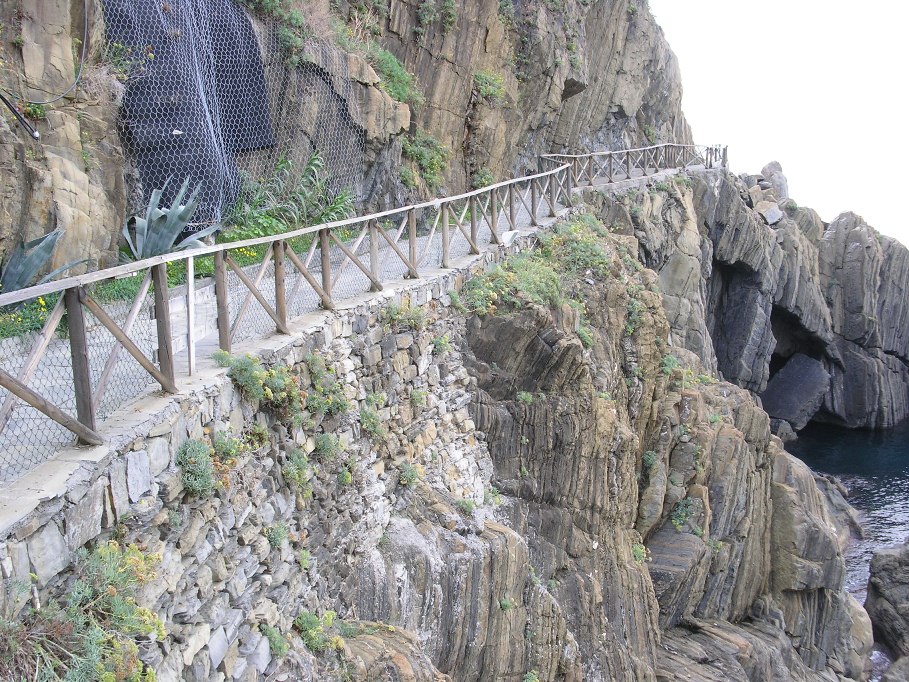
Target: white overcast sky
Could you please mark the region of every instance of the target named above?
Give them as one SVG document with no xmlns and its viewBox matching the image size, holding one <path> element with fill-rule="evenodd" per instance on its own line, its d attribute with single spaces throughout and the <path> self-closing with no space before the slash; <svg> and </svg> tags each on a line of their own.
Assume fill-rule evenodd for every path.
<svg viewBox="0 0 909 682">
<path fill-rule="evenodd" d="M 847 209 L 861 215 L 869 224 L 909 245 L 909 149 L 907 123 L 909 92 L 909 3 L 904 0 L 760 0 L 650 0 L 650 7 L 679 59 L 684 90 L 683 108 L 698 144 L 728 143 L 731 170 L 756 173 L 770 160 L 779 160 L 788 179 L 791 197 L 801 205 L 812 207 L 828 222 Z"/>
</svg>

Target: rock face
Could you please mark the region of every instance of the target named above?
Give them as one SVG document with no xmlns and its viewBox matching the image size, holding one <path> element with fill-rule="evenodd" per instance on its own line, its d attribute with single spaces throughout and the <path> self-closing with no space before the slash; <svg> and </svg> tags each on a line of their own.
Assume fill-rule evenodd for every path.
<svg viewBox="0 0 909 682">
<path fill-rule="evenodd" d="M 364 3 L 309 1 L 304 18 L 313 28 L 303 65 L 288 70 L 277 26 L 257 15 L 250 18 L 262 52 L 259 69 L 263 69 L 272 127 L 259 126 L 251 139 L 234 133 L 244 118 L 235 93 L 203 107 L 192 93 L 219 90 L 209 70 L 196 66 L 188 35 L 204 24 L 196 14 L 213 13 L 215 39 L 235 29 L 238 46 L 218 43 L 221 82 L 244 93 L 253 86 L 237 82 L 251 69 L 230 74 L 230 58 L 257 49 L 246 22 L 216 23 L 238 10 L 233 0 L 208 3 L 194 0 L 177 9 L 148 0 L 107 3 L 109 38 L 130 50 L 134 44 L 154 44 L 158 60 L 104 51 L 105 28 L 100 3 L 90 3 L 88 61 L 82 83 L 68 96 L 48 106 L 46 119 L 34 121 L 43 138 L 37 143 L 7 119 L 0 123 L 0 254 L 17 238 L 31 239 L 57 226 L 65 229 L 54 264 L 90 257 L 98 268 L 116 262 L 119 233 L 127 216 L 142 210 L 152 185 L 169 173 L 207 182 L 203 195 L 219 206 L 200 211 L 211 219 L 229 208 L 240 185 L 235 165 L 253 177 L 268 177 L 282 158 L 301 166 L 313 150 L 320 151 L 333 178 L 332 189 L 349 188 L 361 207 L 401 206 L 427 188 L 408 189 L 401 181 L 401 138 L 407 131 L 424 130 L 441 141 L 448 153 L 441 191 L 462 192 L 480 170 L 500 179 L 538 166 L 538 154 L 566 150 L 644 146 L 655 141 L 691 142 L 691 134 L 680 108 L 681 88 L 677 62 L 644 2 L 567 3 L 558 7 L 540 0 L 504 5 L 495 0 L 455 4 L 453 25 L 426 19 L 425 1 L 403 0 Z M 8 67 L 0 78 L 1 85 L 38 101 L 68 88 L 77 63 L 82 24 L 81 4 L 24 0 L 21 7 L 0 9 L 0 23 L 22 36 L 0 44 L 0 58 Z M 426 101 L 417 109 L 393 100 L 367 60 L 345 40 L 334 40 L 330 11 L 341 23 L 349 17 L 354 35 L 365 30 L 413 73 Z M 505 97 L 498 105 L 475 95 L 476 73 L 489 73 L 503 79 Z M 124 72 L 139 60 L 149 76 L 131 81 Z M 261 77 L 255 102 L 244 108 L 263 115 Z M 140 40 L 131 33 L 144 22 L 156 37 Z M 176 101 L 169 108 L 156 108 L 163 90 Z M 172 70 L 182 72 L 185 81 L 174 82 Z M 211 120 L 196 114 L 214 110 Z M 139 157 L 138 171 L 127 161 Z M 364 10 L 372 23 L 364 30 Z M 204 31 L 192 39 L 211 39 Z"/>
<path fill-rule="evenodd" d="M 493 315 L 466 314 L 447 292 L 487 269 L 486 256 L 473 262 L 473 273 L 457 270 L 324 316 L 309 332 L 269 341 L 268 362 L 286 365 L 307 392 L 316 394 L 317 355 L 351 409 L 332 416 L 306 409 L 298 426 L 283 422 L 264 405 L 246 400 L 225 375 L 204 367 L 205 386 L 188 395 L 166 398 L 138 430 L 117 436 L 118 446 L 80 467 L 67 487 L 6 529 L 0 541 L 0 567 L 13 583 L 36 572 L 42 599 L 67 593 L 75 544 L 118 537 L 160 557 L 156 579 L 144 586 L 140 600 L 165 620 L 166 638 L 142 643 L 140 654 L 161 680 L 263 679 L 395 679 L 420 681 L 529 679 L 603 682 L 615 680 L 860 680 L 871 637 L 867 617 L 844 593 L 839 519 L 807 468 L 785 452 L 749 391 L 714 378 L 695 353 L 667 343 L 670 334 L 657 274 L 635 260 L 636 237 L 597 230 L 604 278 L 578 278 L 577 304 L 525 305 Z M 207 498 L 186 493 L 175 455 L 186 439 L 246 430 L 256 423 L 268 436 L 224 472 L 220 487 Z M 304 611 L 336 622 L 319 626 L 339 636 L 331 651 L 309 651 L 293 618 Z M 403 326 L 382 312 L 389 297 L 424 313 L 418 329 Z M 291 649 L 282 658 L 262 632 L 265 626 L 279 630 Z M 317 452 L 316 437 L 334 435 L 342 452 L 330 458 Z M 288 467 L 302 453 L 310 457 L 305 474 Z M 14 593 L 1 592 L 3 608 L 22 608 Z M 512 249 L 528 250 L 532 237 L 519 237 Z M 370 410 L 382 428 L 366 427 Z"/>
<path fill-rule="evenodd" d="M 783 202 L 784 213 L 773 225 L 760 210 L 782 190 L 760 176 L 734 177 L 721 171 L 695 172 L 679 183 L 660 183 L 645 194 L 617 195 L 588 190 L 585 196 L 607 223 L 639 238 L 642 260 L 659 273 L 673 341 L 696 353 L 706 367 L 714 367 L 728 380 L 761 396 L 771 416 L 788 422 L 796 431 L 812 419 L 855 428 L 886 428 L 909 416 L 909 314 L 904 289 L 909 276 L 909 251 L 897 241 L 880 235 L 854 214 L 844 214 L 826 226 L 812 210 L 798 207 L 790 198 Z M 779 186 L 785 180 L 777 163 L 765 169 Z"/>
<path fill-rule="evenodd" d="M 909 657 L 909 543 L 902 546 L 879 550 L 875 552 L 871 561 L 867 596 L 865 606 L 873 624 L 876 637 L 893 651 L 899 657 Z"/>
</svg>

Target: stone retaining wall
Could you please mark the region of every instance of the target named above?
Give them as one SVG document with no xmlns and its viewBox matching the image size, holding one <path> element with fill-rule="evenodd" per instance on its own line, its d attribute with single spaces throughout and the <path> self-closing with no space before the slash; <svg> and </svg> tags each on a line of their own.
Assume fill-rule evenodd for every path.
<svg viewBox="0 0 909 682">
<path fill-rule="evenodd" d="M 105 447 L 69 449 L 0 492 L 0 565 L 6 585 L 31 583 L 33 592 L 6 590 L 0 608 L 15 614 L 30 599 L 44 599 L 65 592 L 75 551 L 114 536 L 161 557 L 157 579 L 145 587 L 142 601 L 163 617 L 168 634 L 163 642 L 148 641 L 141 648 L 141 658 L 156 669 L 159 680 L 208 679 L 257 679 L 278 667 L 258 626 L 266 623 L 287 632 L 299 608 L 326 607 L 329 581 L 343 581 L 356 556 L 380 543 L 392 511 L 407 491 L 400 481 L 401 466 L 414 467 L 423 481 L 454 496 L 481 502 L 493 470 L 487 449 L 468 415 L 470 379 L 457 350 L 465 319 L 454 310 L 448 292 L 459 288 L 468 276 L 504 255 L 527 247 L 532 238 L 528 232 L 511 244 L 464 260 L 459 267 L 413 282 L 403 281 L 381 293 L 360 298 L 337 311 L 317 314 L 300 321 L 291 336 L 273 336 L 256 344 L 265 365 L 286 364 L 305 386 L 308 382 L 307 356 L 318 353 L 336 374 L 352 407 L 346 415 L 320 419 L 290 430 L 257 405 L 244 400 L 224 370 L 207 360 L 180 395 L 149 394 L 104 424 Z M 187 438 L 209 440 L 215 432 L 241 433 L 255 423 L 268 428 L 268 443 L 243 456 L 229 475 L 230 485 L 201 500 L 185 492 L 174 457 Z M 318 432 L 337 434 L 345 451 L 337 462 L 313 463 L 311 500 L 286 480 L 281 469 L 293 447 L 311 453 Z M 383 321 L 383 309 L 392 302 L 420 308 L 427 319 L 424 328 L 393 333 Z M 367 436 L 360 425 L 360 408 L 373 403 L 388 434 L 384 439 Z M 273 547 L 264 532 L 280 523 L 286 525 L 288 537 Z M 338 477 L 341 467 L 353 474 L 348 484 Z"/>
</svg>

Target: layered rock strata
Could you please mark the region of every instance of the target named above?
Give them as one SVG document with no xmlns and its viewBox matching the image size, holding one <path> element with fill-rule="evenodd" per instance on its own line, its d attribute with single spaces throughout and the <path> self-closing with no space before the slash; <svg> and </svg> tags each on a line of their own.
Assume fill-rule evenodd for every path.
<svg viewBox="0 0 909 682">
<path fill-rule="evenodd" d="M 607 276 L 583 286 L 583 320 L 577 305 L 523 306 L 493 315 L 463 315 L 447 291 L 461 287 L 463 272 L 408 286 L 394 302 L 421 308 L 426 324 L 405 325 L 383 311 L 384 297 L 320 318 L 307 334 L 269 340 L 262 351 L 270 362 L 288 366 L 305 390 L 314 391 L 312 355 L 323 359 L 352 408 L 332 418 L 310 411 L 299 428 L 283 423 L 264 406 L 245 400 L 222 371 L 204 369 L 191 395 L 149 399 L 144 419 L 84 460 L 70 454 L 68 485 L 4 532 L 0 566 L 11 582 L 36 572 L 41 598 L 68 590 L 70 553 L 113 534 L 161 557 L 157 576 L 141 598 L 165 620 L 166 638 L 142 643 L 141 658 L 155 669 L 159 680 L 258 679 L 285 674 L 297 679 L 501 680 L 674 680 L 693 679 L 814 680 L 860 679 L 871 636 L 862 612 L 842 590 L 843 562 L 836 522 L 810 471 L 784 452 L 766 416 L 746 390 L 714 379 L 695 354 L 666 342 L 671 336 L 657 274 L 635 260 L 636 238 L 599 231 Z M 246 430 L 263 426 L 268 440 L 242 456 L 214 496 L 201 498 L 187 493 L 175 457 L 185 439 Z M 344 623 L 338 651 L 315 652 L 304 645 L 306 632 L 290 622 L 305 610 L 324 619 L 331 610 Z M 315 452 L 318 434 L 336 434 L 343 452 L 327 459 Z M 313 462 L 303 486 L 286 466 L 299 450 Z M 276 628 L 291 646 L 283 658 L 274 650 L 262 627 Z M 66 478 L 37 469 L 21 486 Z M 9 592 L 5 608 L 20 610 L 28 596 Z"/>
<path fill-rule="evenodd" d="M 762 397 L 770 415 L 798 431 L 812 418 L 852 428 L 887 428 L 909 416 L 909 361 L 907 305 L 903 292 L 909 272 L 909 250 L 894 239 L 881 235 L 855 214 L 845 213 L 826 225 L 815 212 L 777 194 L 789 192 L 778 164 L 773 164 L 760 176 L 735 177 L 722 171 L 695 172 L 680 182 L 653 181 L 648 192 L 606 193 L 589 190 L 587 197 L 607 222 L 640 239 L 642 260 L 658 272 L 674 341 L 695 352 L 706 366 L 715 367 L 726 379 Z M 786 214 L 770 224 L 759 205 L 771 201 Z"/>
</svg>

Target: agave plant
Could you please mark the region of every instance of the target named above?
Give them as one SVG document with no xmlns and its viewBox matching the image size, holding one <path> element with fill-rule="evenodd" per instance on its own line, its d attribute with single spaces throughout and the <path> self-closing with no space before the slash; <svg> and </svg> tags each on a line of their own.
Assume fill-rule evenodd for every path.
<svg viewBox="0 0 909 682">
<path fill-rule="evenodd" d="M 153 191 L 144 217 L 136 216 L 133 221 L 132 230 L 129 222 L 123 227 L 123 233 L 129 250 L 120 250 L 124 260 L 140 260 L 177 251 L 204 246 L 203 239 L 217 231 L 221 226 L 216 224 L 194 233 L 178 242 L 198 206 L 199 186 L 191 193 L 184 204 L 183 200 L 189 188 L 189 178 L 185 179 L 170 207 L 159 207 L 161 197 L 173 178 L 169 177 L 162 188 Z"/>
<path fill-rule="evenodd" d="M 0 292 L 7 293 L 21 289 L 31 285 L 39 273 L 45 266 L 52 256 L 56 243 L 63 234 L 63 230 L 57 228 L 51 232 L 33 241 L 18 244 L 0 268 Z M 71 268 L 89 261 L 81 260 L 68 263 L 52 271 L 41 278 L 34 284 L 42 284 L 51 280 L 58 275 Z"/>
</svg>

